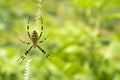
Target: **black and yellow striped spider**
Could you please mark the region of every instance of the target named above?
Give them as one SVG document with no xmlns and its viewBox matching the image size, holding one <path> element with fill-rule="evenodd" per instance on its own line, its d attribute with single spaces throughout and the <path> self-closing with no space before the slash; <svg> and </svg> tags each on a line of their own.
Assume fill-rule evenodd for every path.
<svg viewBox="0 0 120 80">
<path fill-rule="evenodd" d="M 44 40 L 40 41 L 39 40 L 41 37 L 43 33 L 42 34 L 43 28 L 43 21 L 42 17 L 40 17 L 41 21 L 41 25 L 42 23 L 41 28 L 41 32 L 38 37 L 38 34 L 35 29 L 32 34 L 33 35 L 30 35 L 29 28 L 29 22 L 30 18 L 29 16 L 27 27 L 27 34 L 31 41 L 31 43 L 23 41 L 19 39 L 20 41 L 26 44 L 32 44 L 30 46 L 23 55 L 24 56 L 21 56 L 20 60 L 21 58 L 21 62 L 19 63 L 22 63 L 25 58 L 30 51 L 33 47 L 36 48 L 36 47 L 41 50 L 41 51 L 47 58 L 51 55 L 49 54 L 47 54 L 45 50 L 41 48 L 38 44 L 38 42 L 42 43 L 43 41 Z M 19 60 L 19 59 L 18 58 L 18 60 Z"/>
</svg>

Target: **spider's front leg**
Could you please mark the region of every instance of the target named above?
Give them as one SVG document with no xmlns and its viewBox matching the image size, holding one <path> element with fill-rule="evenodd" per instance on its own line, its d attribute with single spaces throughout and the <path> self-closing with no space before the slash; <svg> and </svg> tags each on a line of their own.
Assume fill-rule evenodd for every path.
<svg viewBox="0 0 120 80">
<path fill-rule="evenodd" d="M 17 61 L 21 59 L 20 65 L 21 64 L 27 55 L 30 51 L 32 49 L 33 45 L 29 47 L 27 51 L 22 55 L 24 56 L 21 56 L 21 58 L 17 60 Z"/>
<path fill-rule="evenodd" d="M 51 54 L 47 54 L 45 50 L 43 49 L 38 45 L 37 44 L 38 49 L 40 49 L 44 55 L 48 58 L 50 55 Z"/>
<path fill-rule="evenodd" d="M 31 36 L 29 30 L 29 22 L 30 18 L 29 16 L 27 27 L 27 33 L 30 39 L 31 39 Z"/>
<path fill-rule="evenodd" d="M 41 28 L 41 32 L 38 38 L 38 41 L 42 35 L 43 31 L 42 33 L 43 29 L 43 21 L 42 17 L 40 17 L 41 19 L 41 25 L 42 23 Z"/>
</svg>

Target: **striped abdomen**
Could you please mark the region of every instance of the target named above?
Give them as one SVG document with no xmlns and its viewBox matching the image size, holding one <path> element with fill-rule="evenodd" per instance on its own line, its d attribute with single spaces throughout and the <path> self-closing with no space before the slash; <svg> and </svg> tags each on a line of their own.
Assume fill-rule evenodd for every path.
<svg viewBox="0 0 120 80">
<path fill-rule="evenodd" d="M 35 48 L 36 46 L 36 44 L 38 40 L 38 35 L 36 31 L 33 31 L 32 36 L 32 41 Z"/>
</svg>

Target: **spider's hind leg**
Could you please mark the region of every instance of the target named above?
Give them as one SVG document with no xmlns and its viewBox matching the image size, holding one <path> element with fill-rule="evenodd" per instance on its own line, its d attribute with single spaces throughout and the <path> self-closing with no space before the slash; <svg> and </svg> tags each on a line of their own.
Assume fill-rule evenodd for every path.
<svg viewBox="0 0 120 80">
<path fill-rule="evenodd" d="M 24 55 L 20 57 L 17 61 L 21 59 L 20 65 L 26 57 L 28 53 L 29 53 L 33 46 L 33 45 L 29 47 L 27 51 L 23 54 Z"/>
<path fill-rule="evenodd" d="M 50 57 L 48 56 L 52 56 L 50 54 L 46 53 L 46 51 L 39 46 L 37 44 L 38 49 L 40 49 L 44 55 L 48 58 Z"/>
</svg>

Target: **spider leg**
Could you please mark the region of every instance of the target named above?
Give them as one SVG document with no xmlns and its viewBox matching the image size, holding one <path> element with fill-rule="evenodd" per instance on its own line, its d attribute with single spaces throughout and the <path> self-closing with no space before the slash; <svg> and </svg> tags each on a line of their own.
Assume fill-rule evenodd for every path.
<svg viewBox="0 0 120 80">
<path fill-rule="evenodd" d="M 42 39 L 44 40 L 39 41 L 39 43 L 43 43 L 47 38 Z"/>
<path fill-rule="evenodd" d="M 31 39 L 31 36 L 29 30 L 29 22 L 30 18 L 29 16 L 27 27 L 27 33 L 30 39 Z"/>
<path fill-rule="evenodd" d="M 43 31 L 42 33 L 43 29 L 43 21 L 42 17 L 40 17 L 41 21 L 41 25 L 42 23 L 41 28 L 41 32 L 38 38 L 38 41 L 42 35 Z"/>
<path fill-rule="evenodd" d="M 25 44 L 30 44 L 30 42 L 26 42 L 20 39 L 17 39 L 20 41 Z"/>
<path fill-rule="evenodd" d="M 45 50 L 43 49 L 38 45 L 37 44 L 38 49 L 40 49 L 44 55 L 48 58 L 50 55 L 51 54 L 47 54 Z"/>
<path fill-rule="evenodd" d="M 17 61 L 21 59 L 20 65 L 26 57 L 28 53 L 29 53 L 33 46 L 34 45 L 30 46 L 26 52 L 25 52 L 23 56 L 19 57 L 21 58 L 17 60 Z"/>
</svg>

